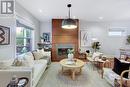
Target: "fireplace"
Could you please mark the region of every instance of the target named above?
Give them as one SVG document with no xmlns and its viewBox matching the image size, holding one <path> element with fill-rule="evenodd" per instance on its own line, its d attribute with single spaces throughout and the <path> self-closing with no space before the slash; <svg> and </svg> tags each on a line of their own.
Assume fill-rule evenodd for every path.
<svg viewBox="0 0 130 87">
<path fill-rule="evenodd" d="M 68 49 L 75 49 L 74 44 L 56 44 L 56 47 L 57 51 L 56 52 L 57 58 L 67 58 L 68 53 Z"/>
<path fill-rule="evenodd" d="M 74 57 L 77 58 L 78 58 L 78 54 L 79 42 L 79 36 L 78 38 L 79 34 L 78 36 L 79 32 L 79 20 L 77 19 L 76 18 L 78 27 L 76 29 L 66 30 L 68 29 L 63 29 L 61 28 L 62 22 L 63 19 L 52 19 L 52 45 L 51 54 L 52 52 L 51 57 L 52 61 L 58 61 L 62 60 L 62 59 L 67 57 L 66 54 L 67 56 L 67 52 L 68 48 L 74 48 Z M 61 56 L 62 55 L 64 56 Z"/>
</svg>

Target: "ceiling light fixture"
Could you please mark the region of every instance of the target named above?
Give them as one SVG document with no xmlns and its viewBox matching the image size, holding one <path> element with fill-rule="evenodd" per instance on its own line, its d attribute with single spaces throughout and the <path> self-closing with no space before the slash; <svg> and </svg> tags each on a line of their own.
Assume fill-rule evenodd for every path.
<svg viewBox="0 0 130 87">
<path fill-rule="evenodd" d="M 65 29 L 76 29 L 77 27 L 77 21 L 74 19 L 70 18 L 70 10 L 71 4 L 69 4 L 66 6 L 70 9 L 69 10 L 68 14 L 69 18 L 63 20 L 62 23 L 62 28 Z"/>
<path fill-rule="evenodd" d="M 43 12 L 40 8 L 39 11 L 41 14 Z"/>
<path fill-rule="evenodd" d="M 103 17 L 99 17 L 100 20 L 103 20 Z"/>
</svg>

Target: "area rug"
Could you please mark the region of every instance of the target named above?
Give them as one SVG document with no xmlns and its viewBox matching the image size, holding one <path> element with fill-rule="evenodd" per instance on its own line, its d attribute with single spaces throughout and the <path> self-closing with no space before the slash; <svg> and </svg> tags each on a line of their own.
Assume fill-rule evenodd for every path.
<svg viewBox="0 0 130 87">
<path fill-rule="evenodd" d="M 61 73 L 61 65 L 57 62 L 55 62 L 51 64 L 44 73 L 41 78 L 37 86 L 38 87 L 113 87 L 103 79 L 101 77 L 97 71 L 98 70 L 93 70 L 92 65 L 88 63 L 86 64 L 85 65 L 82 70 L 82 73 L 80 75 L 76 75 L 76 79 L 74 80 L 72 80 L 70 76 L 67 74 L 65 74 Z"/>
</svg>

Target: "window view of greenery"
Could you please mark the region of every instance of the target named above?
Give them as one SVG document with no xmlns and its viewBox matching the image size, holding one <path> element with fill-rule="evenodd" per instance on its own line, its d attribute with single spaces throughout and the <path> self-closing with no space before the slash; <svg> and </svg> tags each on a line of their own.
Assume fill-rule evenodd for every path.
<svg viewBox="0 0 130 87">
<path fill-rule="evenodd" d="M 16 45 L 17 55 L 30 51 L 31 51 L 32 47 L 32 30 L 30 29 L 28 29 L 24 27 L 17 27 L 16 34 Z"/>
</svg>

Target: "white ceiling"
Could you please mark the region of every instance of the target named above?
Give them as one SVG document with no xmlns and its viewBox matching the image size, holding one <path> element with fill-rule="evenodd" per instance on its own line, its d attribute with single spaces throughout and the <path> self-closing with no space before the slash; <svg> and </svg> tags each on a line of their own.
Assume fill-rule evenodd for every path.
<svg viewBox="0 0 130 87">
<path fill-rule="evenodd" d="M 71 17 L 73 17 L 77 18 L 81 20 L 88 21 L 119 21 L 130 20 L 130 0 L 18 0 L 16 1 L 20 4 L 32 14 L 40 21 L 47 21 L 52 19 L 53 18 L 66 18 L 68 14 L 68 9 L 66 5 L 69 3 L 73 4 L 72 5 L 71 10 Z"/>
</svg>

